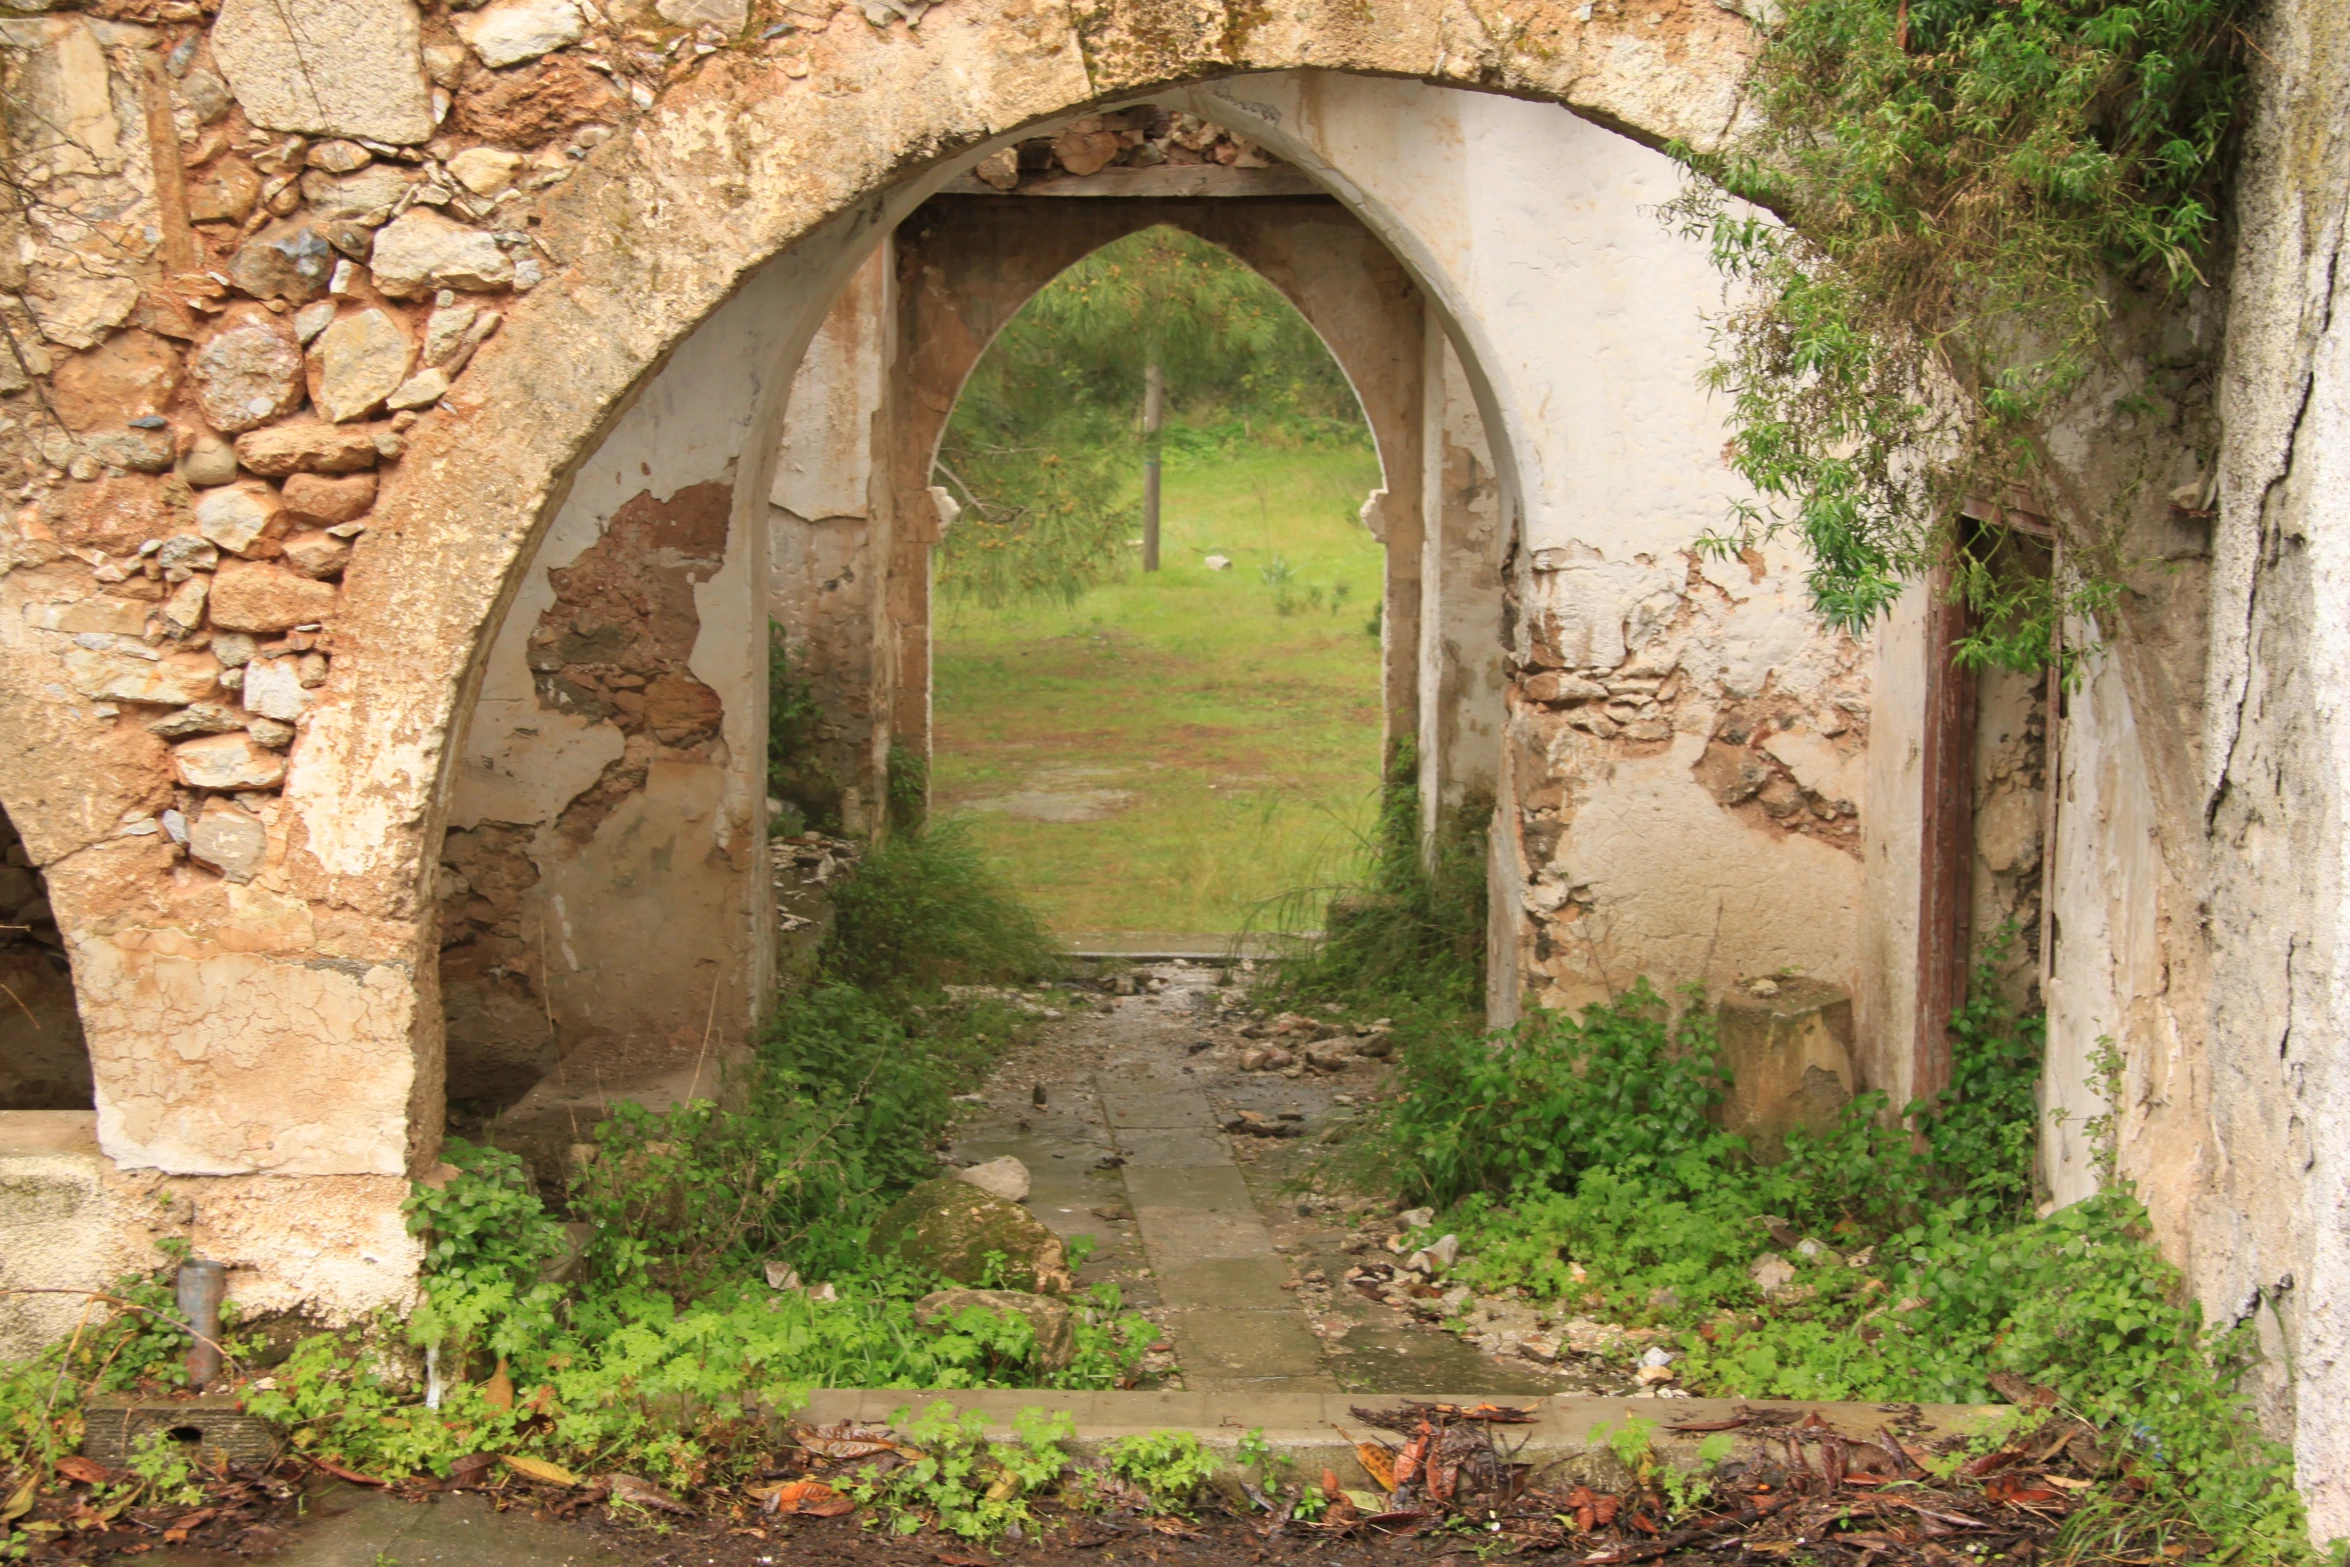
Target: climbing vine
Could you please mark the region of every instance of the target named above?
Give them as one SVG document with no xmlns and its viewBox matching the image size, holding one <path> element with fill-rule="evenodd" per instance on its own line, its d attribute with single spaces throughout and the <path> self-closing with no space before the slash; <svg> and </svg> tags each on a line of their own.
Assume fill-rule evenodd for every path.
<svg viewBox="0 0 2350 1567">
<path fill-rule="evenodd" d="M 1709 247 L 1729 287 L 1709 380 L 1731 403 L 1729 460 L 1756 493 L 1706 545 L 1730 553 L 1791 530 L 1810 553 L 1809 593 L 1823 618 L 1850 630 L 1866 626 L 1922 571 L 1947 565 L 1974 618 L 1965 659 L 2027 670 L 2043 661 L 2058 617 L 2094 612 L 2112 600 L 2126 562 L 2120 527 L 2135 489 L 2050 509 L 2070 565 L 2064 581 L 2025 586 L 1991 568 L 1960 517 L 2048 493 L 2052 423 L 2090 397 L 2116 413 L 2159 417 L 2162 393 L 2143 356 L 2114 351 L 2116 318 L 2142 305 L 2169 305 L 2205 280 L 2227 137 L 2241 90 L 2244 0 L 1790 0 L 1768 28 L 1750 93 L 1754 128 L 1725 153 L 1676 152 L 1694 177 L 1666 216 Z"/>
</svg>

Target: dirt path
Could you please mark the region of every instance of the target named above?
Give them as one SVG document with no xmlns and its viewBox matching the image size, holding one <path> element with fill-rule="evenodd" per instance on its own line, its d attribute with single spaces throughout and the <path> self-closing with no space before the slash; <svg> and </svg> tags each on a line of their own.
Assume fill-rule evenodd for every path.
<svg viewBox="0 0 2350 1567">
<path fill-rule="evenodd" d="M 1351 1266 L 1392 1260 L 1382 1242 L 1395 1225 L 1388 1204 L 1316 1196 L 1296 1183 L 1327 1138 L 1345 1137 L 1385 1067 L 1359 1058 L 1334 1075 L 1243 1071 L 1241 1027 L 1252 1017 L 1218 967 L 1174 961 L 1132 969 L 1136 995 L 1104 995 L 1088 984 L 1028 998 L 1052 1011 L 1038 1040 L 1007 1058 L 958 1129 L 949 1154 L 959 1164 L 1013 1154 L 1031 1169 L 1030 1210 L 1063 1237 L 1090 1236 L 1101 1244 L 1080 1281 L 1115 1280 L 1128 1301 L 1164 1327 L 1183 1388 L 1445 1394 L 1628 1393 L 1619 1375 L 1490 1355 L 1430 1322 L 1442 1300 L 1401 1307 L 1370 1299 L 1344 1282 Z M 1224 1125 L 1246 1115 L 1300 1132 L 1295 1138 L 1225 1132 Z"/>
</svg>

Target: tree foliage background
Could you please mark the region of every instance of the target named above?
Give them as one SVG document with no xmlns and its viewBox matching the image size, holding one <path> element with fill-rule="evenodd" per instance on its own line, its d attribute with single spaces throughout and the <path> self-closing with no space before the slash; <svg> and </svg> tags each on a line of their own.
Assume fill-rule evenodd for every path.
<svg viewBox="0 0 2350 1567">
<path fill-rule="evenodd" d="M 1141 423 L 1145 366 L 1155 359 L 1165 376 L 1169 409 L 1161 444 L 1178 452 L 1229 450 L 1241 443 L 1367 443 L 1369 437 L 1352 389 L 1316 333 L 1275 288 L 1224 250 L 1171 228 L 1154 228 L 1107 245 L 1069 268 L 1013 318 L 972 372 L 945 433 L 934 478 L 964 507 L 938 554 L 939 586 L 953 599 L 992 608 L 1033 599 L 1072 602 L 1093 585 L 1121 573 L 1139 525 L 1138 486 L 1145 446 Z"/>
</svg>

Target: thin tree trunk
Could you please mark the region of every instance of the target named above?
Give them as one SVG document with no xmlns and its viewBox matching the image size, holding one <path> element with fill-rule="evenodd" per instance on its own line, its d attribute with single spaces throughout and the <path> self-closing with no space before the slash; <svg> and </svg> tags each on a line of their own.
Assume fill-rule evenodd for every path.
<svg viewBox="0 0 2350 1567">
<path fill-rule="evenodd" d="M 1146 363 L 1143 426 L 1145 445 L 1142 568 L 1145 572 L 1157 572 L 1160 564 L 1161 457 L 1160 438 L 1164 407 L 1164 378 L 1161 365 L 1154 358 Z"/>
</svg>

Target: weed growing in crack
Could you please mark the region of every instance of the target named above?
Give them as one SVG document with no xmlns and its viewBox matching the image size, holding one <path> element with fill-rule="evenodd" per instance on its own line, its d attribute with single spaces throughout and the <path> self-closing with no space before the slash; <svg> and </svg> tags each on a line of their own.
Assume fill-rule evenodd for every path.
<svg viewBox="0 0 2350 1567">
<path fill-rule="evenodd" d="M 1256 924 L 1273 932 L 1323 926 L 1319 939 L 1291 945 L 1263 987 L 1276 1003 L 1346 1002 L 1451 1021 L 1481 1006 L 1487 894 L 1486 833 L 1492 804 L 1473 800 L 1447 813 L 1434 836 L 1424 839 L 1416 751 L 1405 741 L 1392 754 L 1369 841 L 1362 846 L 1366 872 L 1356 883 L 1298 889 L 1271 903 Z"/>
</svg>

